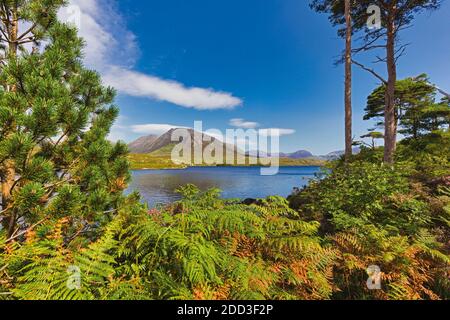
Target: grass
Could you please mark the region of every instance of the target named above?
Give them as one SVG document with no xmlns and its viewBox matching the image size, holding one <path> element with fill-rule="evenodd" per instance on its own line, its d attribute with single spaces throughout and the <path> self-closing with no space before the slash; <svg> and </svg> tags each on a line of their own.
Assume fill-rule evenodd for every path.
<svg viewBox="0 0 450 320">
<path fill-rule="evenodd" d="M 159 150 L 155 152 L 150 154 L 130 154 L 128 158 L 130 162 L 132 170 L 159 169 L 184 169 L 192 165 L 181 163 L 174 163 L 171 159 L 170 154 L 165 153 L 164 150 Z M 325 161 L 312 158 L 298 159 L 280 158 L 280 166 L 284 167 L 295 166 L 323 166 L 325 163 Z M 250 166 L 250 160 L 247 156 L 246 166 Z M 216 166 L 214 165 L 199 165 L 202 166 Z M 229 166 L 243 166 L 235 164 Z M 262 164 L 258 164 L 259 167 Z"/>
</svg>

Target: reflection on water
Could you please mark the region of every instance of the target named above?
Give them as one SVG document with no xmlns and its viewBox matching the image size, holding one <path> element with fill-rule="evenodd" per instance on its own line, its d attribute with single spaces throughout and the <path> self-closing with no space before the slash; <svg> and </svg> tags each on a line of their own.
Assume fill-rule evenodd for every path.
<svg viewBox="0 0 450 320">
<path fill-rule="evenodd" d="M 271 195 L 289 196 L 295 187 L 303 187 L 320 171 L 320 167 L 286 167 L 280 168 L 280 173 L 275 176 L 260 176 L 260 168 L 254 167 L 194 167 L 183 170 L 153 170 L 133 171 L 132 174 L 133 179 L 127 192 L 139 191 L 144 201 L 148 202 L 150 206 L 154 206 L 158 204 L 166 204 L 178 200 L 180 196 L 173 191 L 179 187 L 188 184 L 193 184 L 204 190 L 212 188 L 218 188 L 223 191 L 222 198 L 264 198 Z"/>
</svg>

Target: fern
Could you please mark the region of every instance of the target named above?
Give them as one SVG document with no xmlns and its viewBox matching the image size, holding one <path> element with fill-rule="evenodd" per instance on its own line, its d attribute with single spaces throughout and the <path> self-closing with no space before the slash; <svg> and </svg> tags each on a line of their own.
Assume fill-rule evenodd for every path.
<svg viewBox="0 0 450 320">
<path fill-rule="evenodd" d="M 0 238 L 0 293 L 7 294 L 5 298 L 70 300 L 91 299 L 172 299 L 284 299 L 288 300 L 309 299 L 434 299 L 446 297 L 449 288 L 447 267 L 450 259 L 435 231 L 423 227 L 412 236 L 397 234 L 388 226 L 381 228 L 362 217 L 350 215 L 341 209 L 328 223 L 339 220 L 340 229 L 324 234 L 323 225 L 316 221 L 302 218 L 302 214 L 292 210 L 285 199 L 274 197 L 258 201 L 255 205 L 246 206 L 234 201 L 221 200 L 217 191 L 203 192 L 191 186 L 179 190 L 187 197 L 174 205 L 148 210 L 131 199 L 124 199 L 123 205 L 111 222 L 96 233 L 87 234 L 71 242 L 74 223 L 69 219 L 50 221 L 25 235 L 23 239 L 6 244 L 4 236 Z M 367 275 L 366 270 L 368 265 L 379 265 L 382 271 L 383 290 L 373 291 L 366 288 Z M 80 287 L 70 287 L 70 270 L 80 271 Z"/>
</svg>

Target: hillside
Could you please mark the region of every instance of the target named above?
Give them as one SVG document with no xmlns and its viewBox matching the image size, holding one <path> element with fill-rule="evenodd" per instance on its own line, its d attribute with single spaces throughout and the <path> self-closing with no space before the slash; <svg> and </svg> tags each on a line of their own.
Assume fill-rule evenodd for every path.
<svg viewBox="0 0 450 320">
<path fill-rule="evenodd" d="M 168 146 L 175 146 L 179 142 L 171 140 L 173 135 L 177 130 L 187 130 L 190 136 L 192 151 L 196 147 L 198 148 L 201 143 L 203 149 L 212 143 L 216 143 L 223 146 L 224 151 L 234 149 L 234 146 L 224 143 L 213 137 L 206 134 L 197 133 L 192 129 L 183 129 L 172 129 L 160 136 L 153 135 L 142 137 L 133 142 L 128 145 L 131 154 L 149 154 L 162 149 L 167 151 L 168 154 L 170 154 L 172 149 L 167 149 Z M 210 142 L 205 142 L 202 140 L 207 140 Z M 198 137 L 203 138 L 199 141 Z"/>
<path fill-rule="evenodd" d="M 298 151 L 293 153 L 287 154 L 280 154 L 281 159 L 282 158 L 286 157 L 287 158 L 296 159 L 300 159 L 311 158 L 315 156 L 310 152 L 305 150 L 300 150 Z"/>
<path fill-rule="evenodd" d="M 271 156 L 276 156 L 280 158 L 296 159 L 300 159 L 313 158 L 315 157 L 312 153 L 306 150 L 301 150 L 291 153 L 286 153 L 272 154 L 268 154 L 262 151 L 254 150 L 253 151 L 247 152 L 247 156 L 265 158 L 267 158 Z"/>
<path fill-rule="evenodd" d="M 192 163 L 187 163 L 183 158 L 172 160 L 172 152 L 174 148 L 179 142 L 172 142 L 172 136 L 176 129 L 173 129 L 158 137 L 153 135 L 142 137 L 129 144 L 130 153 L 129 158 L 132 170 L 151 169 L 179 169 L 195 165 Z M 297 152 L 289 154 L 279 154 L 281 166 L 320 166 L 324 165 L 326 161 L 315 156 L 311 153 L 307 151 L 302 150 Z M 243 153 L 234 146 L 223 142 L 213 137 L 203 134 L 202 137 L 206 137 L 209 142 L 199 141 L 198 137 L 193 129 L 188 129 L 190 137 L 192 151 L 195 147 L 199 148 L 201 142 L 203 151 L 205 148 L 213 143 L 217 144 L 218 148 L 222 148 L 224 156 L 231 150 L 235 155 L 235 159 L 232 165 L 236 166 L 243 164 L 238 164 L 236 160 L 238 156 L 242 157 Z M 256 156 L 257 150 L 255 154 L 248 153 L 245 157 L 245 165 L 262 165 L 268 161 L 269 155 L 258 158 L 265 161 L 259 161 Z M 222 163 L 214 164 L 214 160 L 209 158 L 208 163 L 213 163 L 212 165 L 223 165 Z M 201 164 L 206 166 L 208 164 Z M 192 159 L 194 158 L 192 153 Z"/>
<path fill-rule="evenodd" d="M 148 136 L 140 137 L 140 138 L 134 141 L 128 145 L 129 151 L 132 153 L 138 154 L 142 154 L 149 153 L 149 152 L 152 148 L 153 143 L 158 139 L 158 136 L 154 135 L 150 135 Z"/>
</svg>

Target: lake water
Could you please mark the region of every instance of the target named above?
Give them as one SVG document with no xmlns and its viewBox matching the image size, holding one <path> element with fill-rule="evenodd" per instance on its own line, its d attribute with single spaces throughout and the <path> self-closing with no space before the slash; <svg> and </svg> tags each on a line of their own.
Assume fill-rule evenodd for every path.
<svg viewBox="0 0 450 320">
<path fill-rule="evenodd" d="M 304 186 L 320 172 L 320 167 L 281 167 L 278 175 L 274 176 L 260 176 L 260 168 L 256 167 L 192 167 L 184 170 L 144 170 L 132 172 L 132 181 L 127 192 L 139 191 L 143 199 L 152 207 L 158 204 L 167 204 L 180 199 L 179 195 L 174 192 L 178 187 L 189 184 L 193 184 L 204 190 L 212 188 L 218 188 L 223 191 L 222 198 L 238 198 L 242 199 L 251 198 L 264 198 L 268 196 L 277 195 L 286 197 L 290 195 L 295 187 L 299 188 Z"/>
</svg>

